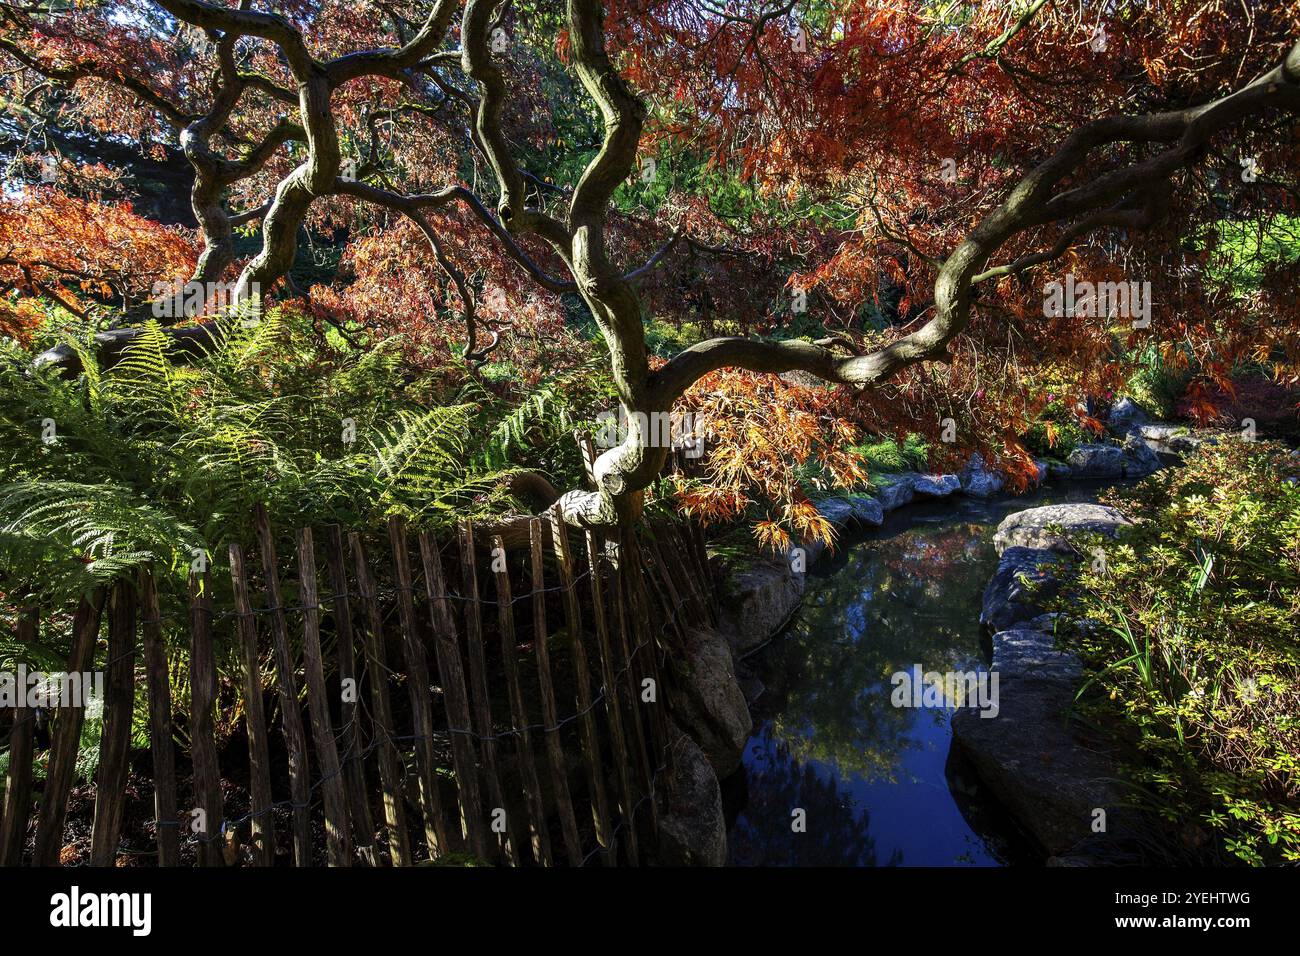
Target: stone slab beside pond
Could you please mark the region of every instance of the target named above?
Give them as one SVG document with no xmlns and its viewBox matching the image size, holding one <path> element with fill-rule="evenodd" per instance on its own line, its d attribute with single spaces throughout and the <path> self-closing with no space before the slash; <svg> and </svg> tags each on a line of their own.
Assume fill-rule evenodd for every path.
<svg viewBox="0 0 1300 956">
<path fill-rule="evenodd" d="M 961 482 L 957 475 L 917 474 L 911 477 L 914 495 L 924 497 L 946 497 L 961 490 Z"/>
<path fill-rule="evenodd" d="M 1029 624 L 999 632 L 992 638 L 993 650 L 991 669 L 1001 674 L 1000 681 L 1027 679 L 1065 684 L 1072 692 L 1079 686 L 1083 671 L 1080 661 L 1073 653 L 1057 649 L 1050 631 L 1037 627 L 1032 620 Z"/>
<path fill-rule="evenodd" d="M 912 484 L 907 475 L 901 475 L 878 479 L 876 492 L 882 506 L 883 511 L 889 512 L 912 502 L 915 496 L 915 492 Z"/>
<path fill-rule="evenodd" d="M 979 709 L 960 709 L 951 720 L 954 738 L 983 783 L 1019 825 L 1055 863 L 1075 862 L 1068 858 L 1093 841 L 1094 810 L 1105 810 L 1108 829 L 1114 829 L 1122 812 L 1112 759 L 1101 743 L 1068 717 L 1081 671 L 1075 657 L 1057 650 L 1051 633 L 1019 628 L 994 634 L 993 669 L 999 676 L 997 716 L 981 718 Z"/>
<path fill-rule="evenodd" d="M 1069 454 L 1067 461 L 1074 475 L 1082 477 L 1122 477 L 1124 473 L 1124 450 L 1117 445 L 1098 443 L 1078 445 Z"/>
<path fill-rule="evenodd" d="M 692 629 L 686 636 L 685 657 L 678 668 L 678 682 L 683 692 L 673 698 L 670 705 L 674 718 L 681 725 L 688 728 L 720 779 L 734 772 L 740 764 L 744 746 L 752 731 L 752 720 L 746 700 L 736 676 L 730 644 L 724 635 L 710 628 Z"/>
<path fill-rule="evenodd" d="M 656 863 L 672 866 L 724 866 L 727 854 L 726 827 L 718 779 L 705 753 L 688 734 L 669 721 L 668 735 L 675 771 L 668 779 L 666 788 L 662 791 Z"/>
<path fill-rule="evenodd" d="M 881 503 L 877 498 L 867 495 L 853 495 L 826 499 L 817 504 L 818 512 L 840 531 L 880 526 L 884 519 L 884 512 Z"/>
<path fill-rule="evenodd" d="M 1120 529 L 1133 523 L 1114 508 L 1097 504 L 1079 503 L 1051 505 L 1028 509 L 1008 515 L 999 525 L 994 536 L 994 545 L 999 555 L 1013 547 L 1050 550 L 1068 554 L 1076 553 L 1070 544 L 1071 536 L 1080 532 L 1104 534 L 1111 537 L 1116 537 Z"/>
<path fill-rule="evenodd" d="M 878 527 L 883 523 L 884 517 L 883 507 L 877 498 L 863 495 L 850 498 L 853 519 L 859 527 Z"/>
<path fill-rule="evenodd" d="M 1149 476 L 1164 467 L 1164 463 L 1148 443 L 1136 433 L 1127 437 L 1123 445 L 1093 443 L 1076 446 L 1070 453 L 1067 460 L 1072 475 L 1079 477 L 1117 478 L 1122 477 L 1135 478 Z"/>
<path fill-rule="evenodd" d="M 839 531 L 848 527 L 853 522 L 853 505 L 847 498 L 828 498 L 817 503 L 818 512 Z"/>
<path fill-rule="evenodd" d="M 1109 431 L 1113 434 L 1122 436 L 1143 425 L 1150 421 L 1150 416 L 1132 398 L 1122 397 L 1112 407 L 1107 418 L 1106 425 Z"/>
<path fill-rule="evenodd" d="M 877 494 L 883 510 L 887 512 L 912 502 L 917 498 L 935 498 L 946 497 L 963 489 L 959 476 L 948 474 L 925 474 L 914 472 L 906 472 L 879 478 L 877 482 Z"/>
<path fill-rule="evenodd" d="M 985 592 L 980 622 L 993 634 L 990 671 L 999 675 L 997 716 L 986 717 L 977 709 L 960 709 L 952 719 L 953 740 L 973 765 L 982 784 L 1055 865 L 1088 865 L 1098 862 L 1133 862 L 1123 842 L 1106 835 L 1119 833 L 1127 822 L 1113 757 L 1106 744 L 1071 717 L 1074 699 L 1083 679 L 1083 666 L 1075 654 L 1059 649 L 1052 633 L 1053 615 L 1043 614 L 1043 601 L 1059 587 L 1048 566 L 1070 559 L 1069 533 L 1083 531 L 1114 535 L 1131 523 L 1116 510 L 1099 504 L 1044 505 L 1009 515 L 998 527 L 993 541 L 1002 558 Z M 1093 832 L 1097 810 L 1105 811 L 1106 833 Z"/>
<path fill-rule="evenodd" d="M 989 632 L 1002 631 L 1030 621 L 1044 614 L 1044 602 L 1058 591 L 1058 583 L 1044 570 L 1044 566 L 1057 562 L 1063 557 L 1058 553 L 1050 550 L 1017 546 L 1008 548 L 1003 552 L 997 570 L 984 592 L 980 622 Z"/>
<path fill-rule="evenodd" d="M 1183 426 L 1161 423 L 1153 423 L 1139 426 L 1134 433 L 1141 438 L 1148 447 L 1159 453 L 1181 455 L 1195 451 L 1204 444 L 1215 444 L 1218 440 L 1217 435 L 1206 431 L 1196 432 Z"/>
<path fill-rule="evenodd" d="M 719 629 L 727 638 L 735 655 L 743 654 L 767 641 L 781 629 L 802 600 L 805 585 L 804 574 L 793 571 L 789 561 L 778 559 L 761 561 L 749 567 L 725 575 L 719 595 Z"/>
<path fill-rule="evenodd" d="M 988 468 L 982 455 L 974 453 L 960 475 L 961 490 L 967 495 L 978 498 L 990 498 L 1001 492 L 1004 486 L 1004 481 L 1002 477 Z M 1046 476 L 1046 466 L 1044 466 L 1038 477 L 1040 483 Z"/>
</svg>

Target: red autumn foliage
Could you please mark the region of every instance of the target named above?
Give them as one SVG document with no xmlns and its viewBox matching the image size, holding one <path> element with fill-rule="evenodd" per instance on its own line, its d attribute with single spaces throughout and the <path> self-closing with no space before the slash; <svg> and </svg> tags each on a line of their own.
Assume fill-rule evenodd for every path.
<svg viewBox="0 0 1300 956">
<path fill-rule="evenodd" d="M 642 312 L 699 336 L 770 334 L 822 340 L 861 355 L 889 346 L 933 319 L 938 272 L 1024 175 L 1049 158 L 1070 133 L 1099 117 L 1182 109 L 1221 97 L 1279 62 L 1300 32 L 1300 7 L 1275 0 L 1090 4 L 927 3 L 920 0 L 840 0 L 782 5 L 756 0 L 606 0 L 604 26 L 615 66 L 648 105 L 637 158 L 658 160 L 662 176 L 621 190 L 599 238 L 618 269 L 634 272 Z M 970 321 L 942 361 L 914 363 L 873 389 L 797 387 L 753 372 L 710 372 L 684 400 L 732 416 L 712 467 L 715 485 L 692 505 L 733 513 L 751 489 L 782 503 L 774 520 L 797 532 L 812 531 L 793 467 L 817 457 L 833 476 L 854 478 L 833 449 L 847 432 L 930 438 L 936 468 L 955 467 L 975 449 L 1023 486 L 1034 467 L 1019 437 L 1055 394 L 1070 407 L 1123 389 L 1143 352 L 1191 379 L 1185 411 L 1208 421 L 1230 405 L 1235 369 L 1252 362 L 1283 383 L 1300 375 L 1300 263 L 1227 238 L 1238 226 L 1300 217 L 1300 137 L 1288 117 L 1271 115 L 1219 133 L 1159 188 L 1160 212 L 1141 229 L 1098 227 L 1070 237 L 1067 220 L 1049 219 L 1008 236 L 973 291 Z M 483 85 L 459 74 L 461 26 L 452 18 L 434 54 L 404 70 L 363 72 L 332 89 L 328 105 L 340 157 L 366 186 L 408 198 L 464 189 L 482 208 L 458 202 L 425 206 L 426 231 L 405 212 L 322 183 L 294 227 L 338 252 L 339 267 L 301 291 L 317 315 L 361 336 L 403 332 L 411 344 L 407 360 L 439 364 L 496 340 L 527 382 L 541 374 L 537 361 L 583 350 L 579 297 L 564 255 L 535 235 L 490 229 L 495 171 L 476 120 Z M 238 171 L 217 191 L 228 213 L 244 212 L 242 227 L 257 233 L 262 209 L 309 155 L 290 58 L 264 36 L 247 35 L 223 52 L 218 33 L 185 23 L 188 6 L 130 1 L 37 13 L 23 4 L 0 4 L 4 93 L 70 133 L 136 143 L 155 159 L 197 142 L 181 135 L 199 116 L 220 114 L 199 140 Z M 520 3 L 500 20 L 509 41 L 492 59 L 506 80 L 498 125 L 529 175 L 526 200 L 537 211 L 560 216 L 600 143 L 600 118 L 571 72 L 575 41 L 551 5 Z M 12 239 L 10 288 L 61 297 L 74 309 L 87 293 L 134 299 L 149 281 L 190 271 L 196 249 L 119 206 L 51 194 L 15 216 Z M 274 9 L 320 61 L 404 44 L 435 5 L 409 0 L 377 8 L 296 0 Z M 1143 285 L 1152 321 L 1139 329 L 1125 317 L 1049 314 L 1044 288 L 1062 278 Z M 1157 150 L 1139 137 L 1084 156 L 1061 186 L 1077 190 Z M 220 80 L 226 54 L 238 65 L 239 84 Z M 1058 255 L 1010 268 L 1067 238 Z M 958 443 L 938 441 L 946 421 L 956 423 Z M 1248 289 L 1234 277 L 1249 266 L 1259 275 Z M 479 323 L 471 333 L 462 326 L 472 303 Z M 10 313 L 11 335 L 28 319 Z"/>
<path fill-rule="evenodd" d="M 167 228 L 134 213 L 129 202 L 99 202 L 70 196 L 47 186 L 0 199 L 0 287 L 6 292 L 0 299 L 0 329 L 20 339 L 26 338 L 34 315 L 31 299 L 47 295 L 72 312 L 81 312 L 89 304 L 101 300 L 121 307 L 149 297 L 155 283 L 184 280 L 194 268 L 196 250 L 192 239 L 177 229 Z"/>
</svg>

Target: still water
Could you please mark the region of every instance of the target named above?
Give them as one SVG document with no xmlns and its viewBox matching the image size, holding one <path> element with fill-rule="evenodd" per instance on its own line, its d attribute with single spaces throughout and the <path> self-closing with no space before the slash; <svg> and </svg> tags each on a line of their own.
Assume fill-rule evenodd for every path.
<svg viewBox="0 0 1300 956">
<path fill-rule="evenodd" d="M 884 526 L 864 537 L 842 541 L 838 554 L 820 561 L 809 573 L 803 607 L 783 634 L 742 663 L 765 685 L 754 709 L 755 727 L 739 771 L 722 784 L 731 865 L 827 865 L 998 866 L 1028 859 L 1027 851 L 987 799 L 952 745 L 949 708 L 923 709 L 892 706 L 890 675 L 916 666 L 941 673 L 985 669 L 987 643 L 982 644 L 979 621 L 983 590 L 998 565 L 991 537 L 1005 515 L 1042 504 L 1096 500 L 1098 484 L 1075 484 L 990 503 L 961 498 L 904 508 L 889 515 Z M 794 810 L 805 810 L 806 832 L 796 832 Z"/>
</svg>

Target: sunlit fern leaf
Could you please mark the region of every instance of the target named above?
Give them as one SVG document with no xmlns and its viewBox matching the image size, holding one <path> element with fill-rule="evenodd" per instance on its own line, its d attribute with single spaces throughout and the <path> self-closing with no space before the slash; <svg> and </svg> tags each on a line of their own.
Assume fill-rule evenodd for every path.
<svg viewBox="0 0 1300 956">
<path fill-rule="evenodd" d="M 87 330 L 84 335 L 65 332 L 60 341 L 75 353 L 82 367 L 82 373 L 87 384 L 87 394 L 92 411 L 100 412 L 103 403 L 102 382 L 102 374 L 94 345 L 94 331 Z"/>
<path fill-rule="evenodd" d="M 481 379 L 477 376 L 469 373 L 469 365 L 463 362 L 453 363 L 452 368 L 464 370 L 463 377 L 458 389 L 457 398 L 457 403 L 487 405 L 497 400 L 495 395 L 487 389 Z"/>
<path fill-rule="evenodd" d="M 422 413 L 400 412 L 395 423 L 382 433 L 376 449 L 376 473 L 387 489 L 387 497 L 404 498 L 432 495 L 447 486 L 459 484 L 466 466 L 464 441 L 468 436 L 473 409 L 469 406 L 460 405 L 441 408 L 434 408 Z"/>
<path fill-rule="evenodd" d="M 124 350 L 121 360 L 104 376 L 104 387 L 113 397 L 121 399 L 119 411 L 128 417 L 143 417 L 152 418 L 162 415 L 170 422 L 177 417 L 180 398 L 176 384 L 176 373 L 169 356 L 169 344 L 166 334 L 156 320 L 150 320 L 140 328 L 137 335 Z"/>
<path fill-rule="evenodd" d="M 198 484 L 207 485 L 214 498 L 233 504 L 265 493 L 269 485 L 299 476 L 299 467 L 292 454 L 275 442 L 252 431 L 226 426 L 212 435 L 211 450 L 197 458 L 198 468 L 187 485 Z"/>
<path fill-rule="evenodd" d="M 500 468 L 508 462 L 513 454 L 527 446 L 530 429 L 541 426 L 543 440 L 551 440 L 571 430 L 575 422 L 561 381 L 553 380 L 541 384 L 493 428 L 486 441 L 478 461 L 488 468 Z"/>
<path fill-rule="evenodd" d="M 167 337 L 158 321 L 150 319 L 138 329 L 136 335 L 124 349 L 120 360 L 112 369 L 113 378 L 123 381 L 167 381 L 172 369 L 167 355 L 168 349 Z"/>
<path fill-rule="evenodd" d="M 506 513 L 519 513 L 521 504 L 510 495 L 507 479 L 512 472 L 504 471 L 498 473 L 482 474 L 413 497 L 402 503 L 390 502 L 388 511 L 401 511 L 422 524 L 439 525 L 451 523 L 463 517 L 478 519 L 495 519 Z"/>
<path fill-rule="evenodd" d="M 219 334 L 219 347 L 209 352 L 206 362 L 216 368 L 238 371 L 245 371 L 268 353 L 273 345 L 280 340 L 284 329 L 281 309 L 275 307 L 262 311 L 260 302 L 250 301 L 233 307 L 217 319 Z"/>
<path fill-rule="evenodd" d="M 89 484 L 65 481 L 24 480 L 0 487 L 0 548 L 13 548 L 16 540 L 27 539 L 41 544 L 51 553 L 73 562 L 80 562 L 93 578 L 105 581 L 128 573 L 149 561 L 158 561 L 169 567 L 200 540 L 191 526 L 140 498 L 132 489 L 115 483 Z"/>
</svg>

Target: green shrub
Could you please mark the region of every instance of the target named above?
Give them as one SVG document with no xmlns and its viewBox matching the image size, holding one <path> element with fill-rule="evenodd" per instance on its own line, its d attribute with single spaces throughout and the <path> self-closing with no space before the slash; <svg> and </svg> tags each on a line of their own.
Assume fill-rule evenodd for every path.
<svg viewBox="0 0 1300 956">
<path fill-rule="evenodd" d="M 925 470 L 928 462 L 929 448 L 926 442 L 917 434 L 909 434 L 902 443 L 890 438 L 884 438 L 858 446 L 854 449 L 865 459 L 872 473 L 888 473 L 915 470 Z"/>
<path fill-rule="evenodd" d="M 1179 402 L 1192 376 L 1190 368 L 1176 369 L 1164 364 L 1159 352 L 1153 345 L 1134 357 L 1140 368 L 1128 379 L 1126 390 L 1129 396 L 1150 415 L 1162 419 L 1170 419 L 1177 415 Z"/>
<path fill-rule="evenodd" d="M 1055 400 L 1045 407 L 1023 437 L 1023 444 L 1035 457 L 1065 459 L 1075 447 L 1092 440 L 1092 436 L 1080 425 L 1072 412 L 1062 400 Z"/>
<path fill-rule="evenodd" d="M 691 322 L 673 323 L 660 319 L 648 319 L 645 324 L 645 331 L 647 347 L 653 354 L 666 358 L 671 357 L 706 338 L 708 333 L 700 324 Z"/>
<path fill-rule="evenodd" d="M 1076 629 L 1075 639 L 1092 674 L 1079 698 L 1135 748 L 1128 770 L 1141 791 L 1151 795 L 1151 808 L 1187 835 L 1189 822 L 1217 836 L 1217 849 L 1249 865 L 1300 860 L 1300 575 L 1300 461 L 1278 445 L 1231 440 L 1203 448 L 1182 468 L 1168 470 L 1105 498 L 1137 522 L 1119 541 L 1098 541 L 1106 561 L 1083 561 L 1060 606 L 1074 621 L 1090 620 L 1096 626 Z"/>
</svg>

